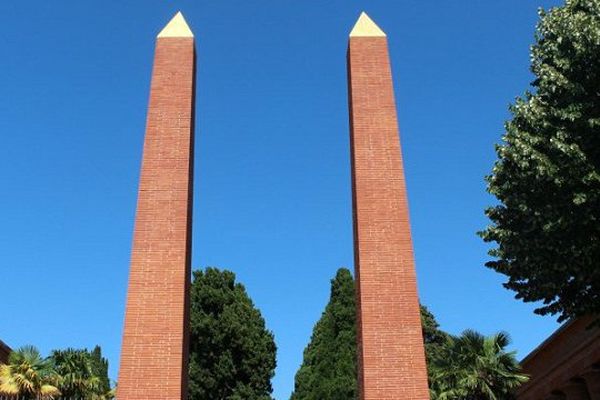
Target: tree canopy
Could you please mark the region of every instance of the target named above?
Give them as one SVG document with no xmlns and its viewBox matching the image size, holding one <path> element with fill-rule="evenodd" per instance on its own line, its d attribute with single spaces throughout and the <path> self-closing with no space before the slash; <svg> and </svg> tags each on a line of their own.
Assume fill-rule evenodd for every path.
<svg viewBox="0 0 600 400">
<path fill-rule="evenodd" d="M 504 350 L 509 343 L 508 334 L 501 333 L 486 337 L 474 331 L 465 331 L 461 336 L 455 337 L 441 330 L 434 316 L 425 306 L 421 306 L 422 329 L 428 368 L 431 395 L 433 400 L 508 400 L 513 390 L 528 378 L 520 374 L 520 368 L 513 354 Z M 309 343 L 304 352 L 304 358 L 295 378 L 295 387 L 290 400 L 357 400 L 356 311 L 354 280 L 349 270 L 340 268 L 331 283 L 330 299 L 321 317 L 315 326 Z"/>
<path fill-rule="evenodd" d="M 340 268 L 331 282 L 330 299 L 321 317 L 315 326 L 309 343 L 304 352 L 304 358 L 295 378 L 295 388 L 290 400 L 349 400 L 357 398 L 356 310 L 355 293 L 355 284 L 351 272 L 345 268 Z M 426 354 L 429 360 L 440 353 L 447 340 L 448 335 L 439 329 L 439 325 L 432 314 L 425 307 L 421 305 L 421 316 Z"/>
<path fill-rule="evenodd" d="M 76 349 L 54 350 L 49 357 L 43 358 L 37 348 L 30 346 L 24 346 L 10 353 L 8 364 L 0 365 L 0 396 L 4 395 L 25 400 L 33 399 L 40 400 L 50 400 L 58 397 L 94 400 L 107 400 L 113 398 L 108 377 L 108 362 L 102 355 L 99 345 L 91 352 L 85 349 Z"/>
<path fill-rule="evenodd" d="M 513 399 L 514 390 L 529 379 L 522 372 L 513 352 L 507 352 L 506 347 L 511 343 L 508 335 L 502 332 L 486 337 L 479 333 L 472 330 L 467 330 L 457 337 L 450 337 L 443 349 L 434 357 L 429 365 L 430 389 L 432 400 L 508 400 Z"/>
<path fill-rule="evenodd" d="M 439 325 L 434 315 L 430 312 L 426 306 L 422 305 L 421 306 L 420 310 L 421 314 L 422 329 L 426 356 L 428 366 L 436 359 L 443 356 L 445 349 L 450 338 L 449 334 L 440 329 Z"/>
<path fill-rule="evenodd" d="M 101 400 L 112 398 L 108 374 L 108 361 L 102 357 L 100 347 L 96 345 L 96 348 L 91 352 L 86 349 L 74 349 L 70 348 L 63 350 L 54 350 L 51 354 L 50 359 L 59 378 L 57 382 L 62 397 L 69 398 L 77 398 L 95 400 Z"/>
<path fill-rule="evenodd" d="M 290 400 L 347 400 L 356 398 L 357 390 L 356 339 L 356 327 L 355 323 L 356 315 L 354 280 L 349 270 L 343 268 L 338 270 L 336 276 L 331 282 L 331 288 L 330 299 L 320 319 L 315 325 L 310 342 L 304 351 L 304 360 L 295 377 L 295 388 Z"/>
<path fill-rule="evenodd" d="M 24 346 L 10 353 L 8 363 L 0 365 L 0 395 L 15 396 L 26 400 L 35 399 L 48 400 L 60 394 L 58 387 L 58 383 L 59 377 L 54 369 L 52 360 L 43 358 L 37 348 L 30 346 Z"/>
<path fill-rule="evenodd" d="M 191 292 L 191 315 L 189 400 L 270 400 L 272 391 L 271 381 L 276 364 L 276 348 L 273 335 L 265 326 L 265 322 L 259 311 L 254 305 L 242 284 L 236 282 L 235 274 L 229 271 L 222 271 L 215 268 L 209 268 L 204 271 L 194 271 Z"/>
<path fill-rule="evenodd" d="M 544 302 L 535 312 L 539 314 L 558 314 L 560 321 L 577 316 L 600 313 L 600 172 L 600 0 L 567 0 L 564 6 L 541 12 L 531 53 L 531 70 L 535 76 L 533 90 L 527 92 L 510 107 L 512 118 L 506 124 L 502 143 L 496 147 L 498 157 L 488 181 L 488 191 L 497 197 L 499 204 L 485 210 L 492 224 L 480 234 L 486 242 L 495 242 L 497 246 L 489 252 L 495 259 L 485 265 L 509 277 L 504 286 L 516 292 L 516 297 L 527 302 Z"/>
<path fill-rule="evenodd" d="M 111 386 L 109 376 L 109 364 L 107 359 L 103 357 L 101 347 L 96 345 L 90 354 L 91 362 L 91 369 L 93 374 L 99 378 L 99 382 L 98 385 L 100 394 L 101 393 L 109 394 L 111 390 Z"/>
</svg>

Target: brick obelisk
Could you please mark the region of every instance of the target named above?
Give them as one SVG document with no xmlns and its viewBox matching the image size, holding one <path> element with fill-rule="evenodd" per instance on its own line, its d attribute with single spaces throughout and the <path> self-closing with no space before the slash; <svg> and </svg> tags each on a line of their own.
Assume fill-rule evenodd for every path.
<svg viewBox="0 0 600 400">
<path fill-rule="evenodd" d="M 179 12 L 158 35 L 156 43 L 135 223 L 117 394 L 118 400 L 183 400 L 187 398 L 187 382 L 191 230 L 195 84 L 195 53 L 194 36 Z"/>
<path fill-rule="evenodd" d="M 363 12 L 350 34 L 348 53 L 348 70 L 353 204 L 355 267 L 357 287 L 357 320 L 359 368 L 359 391 L 361 400 L 422 400 L 429 399 L 426 367 L 420 317 L 407 197 L 386 34 Z"/>
</svg>

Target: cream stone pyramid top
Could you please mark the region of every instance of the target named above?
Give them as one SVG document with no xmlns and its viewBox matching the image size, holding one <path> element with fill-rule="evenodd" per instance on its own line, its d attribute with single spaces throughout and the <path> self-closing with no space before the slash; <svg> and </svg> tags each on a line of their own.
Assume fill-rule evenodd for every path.
<svg viewBox="0 0 600 400">
<path fill-rule="evenodd" d="M 162 30 L 158 35 L 157 38 L 168 37 L 194 37 L 194 36 L 188 25 L 185 20 L 181 12 L 178 12 Z"/>
<path fill-rule="evenodd" d="M 362 12 L 360 16 L 354 26 L 349 36 L 352 37 L 385 37 L 386 35 L 372 20 L 365 12 Z"/>
</svg>

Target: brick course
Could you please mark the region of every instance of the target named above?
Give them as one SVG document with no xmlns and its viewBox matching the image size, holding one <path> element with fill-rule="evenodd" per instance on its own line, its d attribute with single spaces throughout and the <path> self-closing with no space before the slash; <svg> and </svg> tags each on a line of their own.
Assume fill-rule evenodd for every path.
<svg viewBox="0 0 600 400">
<path fill-rule="evenodd" d="M 519 388 L 517 394 L 517 400 L 544 400 L 552 395 L 569 400 L 600 400 L 600 328 L 588 328 L 596 319 L 590 316 L 573 320 L 565 324 L 539 346 L 522 361 L 523 372 L 530 376 L 530 381 Z"/>
<path fill-rule="evenodd" d="M 427 375 L 421 326 L 407 198 L 390 64 L 386 37 L 350 37 L 348 52 L 348 65 L 353 207 L 354 219 L 355 266 L 357 286 L 359 365 L 359 391 L 361 400 L 429 400 Z"/>
<path fill-rule="evenodd" d="M 156 44 L 138 197 L 133 243 L 117 395 L 118 400 L 182 400 L 187 398 L 187 363 L 189 320 L 189 301 L 193 155 L 195 64 L 194 38 L 190 37 L 158 37 Z"/>
</svg>

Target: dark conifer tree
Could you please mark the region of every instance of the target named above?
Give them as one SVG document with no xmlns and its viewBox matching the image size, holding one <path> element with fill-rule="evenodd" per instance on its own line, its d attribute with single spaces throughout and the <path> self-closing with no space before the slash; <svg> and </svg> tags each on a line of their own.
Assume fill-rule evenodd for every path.
<svg viewBox="0 0 600 400">
<path fill-rule="evenodd" d="M 270 400 L 272 389 L 271 382 L 276 364 L 276 348 L 273 335 L 265 326 L 265 322 L 258 309 L 254 306 L 243 285 L 235 282 L 235 273 L 209 268 L 204 271 L 194 271 L 191 292 L 191 316 L 189 400 Z"/>
<path fill-rule="evenodd" d="M 357 373 L 356 360 L 356 314 L 354 280 L 349 270 L 342 268 L 337 273 L 331 284 L 330 301 L 315 327 L 309 344 L 305 350 L 303 363 L 296 375 L 295 382 L 295 389 L 290 400 L 348 400 L 356 398 L 356 377 Z"/>
<path fill-rule="evenodd" d="M 315 326 L 309 345 L 305 349 L 303 362 L 296 375 L 294 391 L 290 400 L 352 400 L 357 398 L 356 314 L 355 289 L 354 279 L 348 269 L 340 268 L 331 283 L 331 289 L 330 300 L 320 319 Z M 448 334 L 440 330 L 438 324 L 433 315 L 426 308 L 421 306 L 421 316 L 426 354 L 428 361 L 441 353 L 448 339 Z"/>
<path fill-rule="evenodd" d="M 107 359 L 102 356 L 102 351 L 100 346 L 96 346 L 90 354 L 92 373 L 99 378 L 99 389 L 100 393 L 109 393 L 111 389 L 110 385 L 110 381 L 108 373 L 109 364 Z"/>
</svg>

